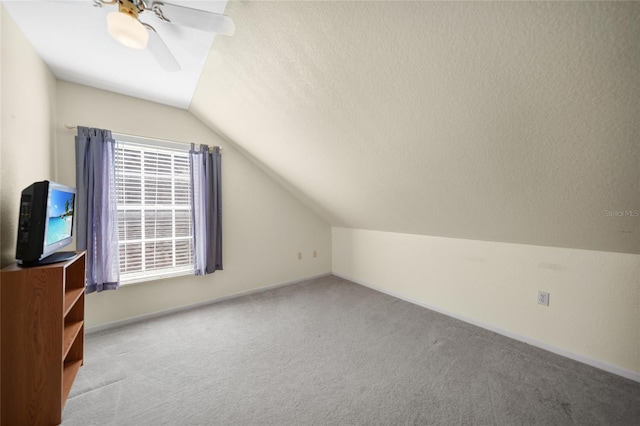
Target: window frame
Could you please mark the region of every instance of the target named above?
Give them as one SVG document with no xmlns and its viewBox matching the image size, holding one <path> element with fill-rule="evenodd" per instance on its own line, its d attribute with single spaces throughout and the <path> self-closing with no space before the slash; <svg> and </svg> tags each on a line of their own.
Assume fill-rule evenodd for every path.
<svg viewBox="0 0 640 426">
<path fill-rule="evenodd" d="M 144 251 L 145 241 L 150 242 L 173 241 L 174 245 L 172 259 L 175 264 L 175 241 L 189 240 L 190 263 L 186 265 L 140 271 L 120 274 L 120 285 L 129 285 L 168 278 L 189 275 L 193 275 L 194 271 L 193 242 L 193 225 L 191 217 L 191 205 L 186 206 L 176 206 L 174 198 L 172 204 L 163 206 L 148 207 L 143 198 L 144 194 L 143 181 L 144 168 L 141 166 L 141 203 L 139 207 L 129 206 L 118 203 L 118 231 L 120 235 L 120 211 L 140 211 L 141 217 L 140 227 L 142 235 L 139 240 L 142 247 L 141 254 L 142 262 L 144 262 Z M 111 134 L 116 143 L 116 151 L 122 146 L 140 149 L 141 156 L 146 151 L 179 154 L 189 157 L 190 144 L 158 139 L 115 133 Z M 144 212 L 151 209 L 172 211 L 172 237 L 165 237 L 145 238 Z M 175 232 L 176 228 L 175 213 L 179 210 L 189 212 L 189 237 L 176 237 Z M 171 175 L 173 198 L 175 195 L 175 174 Z M 116 191 L 119 191 L 118 170 L 116 165 L 116 180 L 117 184 Z M 119 254 L 124 242 L 119 241 Z M 191 182 L 188 181 L 189 191 L 191 191 Z"/>
</svg>

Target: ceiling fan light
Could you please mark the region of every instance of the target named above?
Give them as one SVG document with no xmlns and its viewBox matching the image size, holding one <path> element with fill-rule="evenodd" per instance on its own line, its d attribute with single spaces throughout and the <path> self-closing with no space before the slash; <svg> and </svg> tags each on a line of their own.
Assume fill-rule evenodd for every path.
<svg viewBox="0 0 640 426">
<path fill-rule="evenodd" d="M 145 49 L 147 46 L 149 35 L 146 28 L 136 19 L 124 13 L 118 12 L 112 12 L 107 15 L 107 25 L 109 34 L 116 40 L 129 48 L 138 49 Z"/>
</svg>

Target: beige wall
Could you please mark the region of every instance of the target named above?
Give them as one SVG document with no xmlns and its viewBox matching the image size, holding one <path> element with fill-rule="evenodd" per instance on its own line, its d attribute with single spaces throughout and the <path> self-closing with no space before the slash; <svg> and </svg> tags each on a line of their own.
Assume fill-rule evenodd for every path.
<svg viewBox="0 0 640 426">
<path fill-rule="evenodd" d="M 640 380 L 640 255 L 436 237 L 342 228 L 333 228 L 333 273 L 418 303 L 528 342 Z M 550 292 L 550 306 L 546 307 L 537 304 L 537 290 Z"/>
<path fill-rule="evenodd" d="M 203 143 L 223 146 L 222 178 L 223 182 L 223 246 L 224 270 L 207 276 L 173 278 L 125 286 L 116 291 L 92 294 L 87 297 L 86 320 L 89 327 L 215 299 L 250 290 L 331 272 L 331 233 L 329 225 L 318 217 L 236 151 L 232 145 L 223 140 L 186 111 L 66 82 L 58 81 L 58 117 L 57 182 L 75 186 L 74 139 L 75 132 L 64 128 L 64 124 L 106 128 L 116 132 L 189 143 Z M 297 260 L 297 252 L 303 252 L 303 260 Z M 318 257 L 312 258 L 313 249 L 318 251 Z"/>
<path fill-rule="evenodd" d="M 1 129 L 0 216 L 1 254 L 0 263 L 4 266 L 14 262 L 18 215 L 21 190 L 35 181 L 51 179 L 51 160 L 55 137 L 54 131 L 56 87 L 55 78 L 16 25 L 10 15 L 4 10 L 4 6 L 0 4 L 2 37 L 1 46 L 2 67 L 1 76 Z"/>
<path fill-rule="evenodd" d="M 189 109 L 231 139 L 323 210 L 333 226 L 456 238 L 640 254 L 640 49 L 640 2 L 357 1 L 231 2 L 225 12 L 234 18 L 238 30 L 234 36 L 216 38 Z"/>
<path fill-rule="evenodd" d="M 246 159 L 188 112 L 128 97 L 56 80 L 6 11 L 2 9 L 1 132 L 1 169 L 2 265 L 13 263 L 15 255 L 15 243 L 20 191 L 34 181 L 48 179 L 75 186 L 74 132 L 64 128 L 64 123 L 108 128 L 118 132 L 156 138 L 223 146 L 224 270 L 205 277 L 182 277 L 126 286 L 117 291 L 89 295 L 87 299 L 87 328 L 129 318 L 197 303 L 263 287 L 327 273 L 331 270 L 330 227 Z M 297 260 L 297 252 L 303 252 L 303 260 Z M 313 250 L 317 250 L 318 258 L 311 257 Z"/>
</svg>

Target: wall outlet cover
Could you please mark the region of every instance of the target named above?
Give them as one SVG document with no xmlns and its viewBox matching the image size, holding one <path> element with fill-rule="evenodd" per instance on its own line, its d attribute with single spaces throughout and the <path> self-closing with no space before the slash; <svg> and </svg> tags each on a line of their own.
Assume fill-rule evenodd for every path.
<svg viewBox="0 0 640 426">
<path fill-rule="evenodd" d="M 547 292 L 542 291 L 538 291 L 538 295 L 537 300 L 538 300 L 538 304 L 546 306 L 549 306 L 549 293 Z"/>
</svg>

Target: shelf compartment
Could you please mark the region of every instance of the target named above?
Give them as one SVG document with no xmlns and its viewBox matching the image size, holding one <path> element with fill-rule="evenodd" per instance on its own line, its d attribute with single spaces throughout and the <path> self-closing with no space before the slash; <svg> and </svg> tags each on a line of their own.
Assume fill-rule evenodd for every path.
<svg viewBox="0 0 640 426">
<path fill-rule="evenodd" d="M 84 292 L 84 288 L 80 288 L 78 289 L 73 289 L 65 291 L 65 295 L 64 308 L 63 316 L 66 317 L 70 310 L 74 305 L 79 298 L 81 297 Z"/>
<path fill-rule="evenodd" d="M 65 273 L 66 291 L 73 289 L 84 289 L 85 279 L 85 267 L 84 262 L 70 262 L 65 269 Z"/>
<path fill-rule="evenodd" d="M 63 373 L 62 394 L 62 399 L 61 401 L 63 409 L 65 404 L 76 376 L 82 364 L 82 360 L 77 360 L 73 361 L 69 361 L 64 363 Z"/>
<path fill-rule="evenodd" d="M 73 322 L 65 323 L 64 328 L 63 358 L 66 359 L 70 349 L 78 336 L 79 332 L 82 330 L 84 322 L 82 321 L 75 321 Z"/>
</svg>

